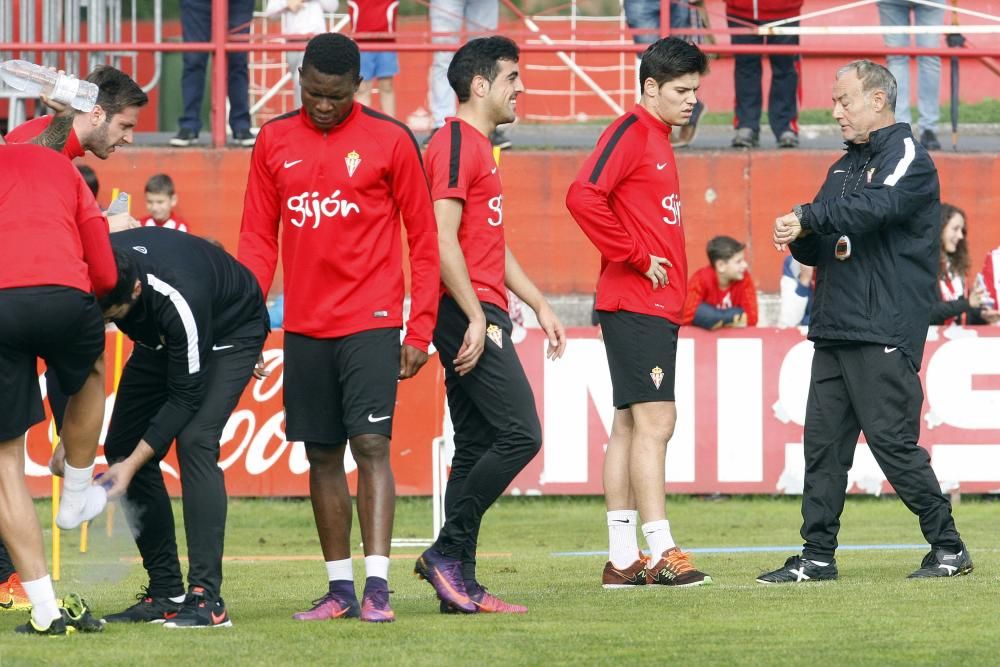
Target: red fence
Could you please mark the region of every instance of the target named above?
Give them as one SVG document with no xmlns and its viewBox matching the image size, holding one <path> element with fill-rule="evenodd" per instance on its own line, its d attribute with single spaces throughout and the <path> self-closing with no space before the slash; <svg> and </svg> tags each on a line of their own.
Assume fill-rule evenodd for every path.
<svg viewBox="0 0 1000 667">
<path fill-rule="evenodd" d="M 764 329 L 711 334 L 686 328 L 679 344 L 677 376 L 678 426 L 668 451 L 667 490 L 679 493 L 757 493 L 794 492 L 802 485 L 801 439 L 812 347 L 800 331 Z M 970 493 L 1000 491 L 1000 328 L 946 329 L 931 328 L 922 371 L 926 396 L 922 413 L 922 445 L 928 448 L 940 480 Z M 612 415 L 610 381 L 602 344 L 593 328 L 572 329 L 566 356 L 555 363 L 544 359 L 544 337 L 533 329 L 517 348 L 535 393 L 545 439 L 543 450 L 511 485 L 512 494 L 600 494 L 603 454 Z M 289 443 L 284 440 L 281 395 L 283 379 L 282 332 L 275 332 L 264 351 L 273 372 L 268 380 L 251 382 L 225 429 L 219 465 L 225 469 L 229 493 L 238 496 L 300 496 L 308 494 L 308 466 L 301 443 Z M 431 493 L 431 449 L 433 439 L 443 433 L 444 405 L 442 371 L 435 358 L 413 379 L 400 383 L 391 456 L 399 494 L 422 495 Z M 29 431 L 27 472 L 32 493 L 47 496 L 51 486 L 46 464 L 51 445 L 46 422 Z M 877 492 L 889 489 L 862 439 L 850 478 L 854 490 Z M 162 465 L 170 492 L 179 493 L 177 461 L 173 451 Z M 353 463 L 348 456 L 349 479 L 353 490 L 357 479 Z"/>
</svg>

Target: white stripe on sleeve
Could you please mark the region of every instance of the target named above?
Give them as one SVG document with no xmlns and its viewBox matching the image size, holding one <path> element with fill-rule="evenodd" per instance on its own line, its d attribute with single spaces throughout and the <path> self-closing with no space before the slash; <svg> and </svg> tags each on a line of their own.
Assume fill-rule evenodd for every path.
<svg viewBox="0 0 1000 667">
<path fill-rule="evenodd" d="M 154 274 L 147 274 L 148 283 L 155 291 L 169 298 L 176 309 L 183 325 L 187 339 L 187 353 L 189 373 L 194 374 L 200 370 L 200 359 L 197 327 L 192 310 L 181 294 L 169 284 L 159 279 Z"/>
<path fill-rule="evenodd" d="M 884 182 L 886 186 L 895 186 L 904 175 L 915 157 L 915 149 L 912 137 L 908 137 L 904 139 L 904 157 L 898 162 L 894 171 Z"/>
</svg>

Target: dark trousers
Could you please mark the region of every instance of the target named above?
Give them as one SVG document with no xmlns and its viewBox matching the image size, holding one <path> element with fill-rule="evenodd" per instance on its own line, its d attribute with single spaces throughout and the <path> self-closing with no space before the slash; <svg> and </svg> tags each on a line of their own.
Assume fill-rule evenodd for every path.
<svg viewBox="0 0 1000 667">
<path fill-rule="evenodd" d="M 182 490 L 184 520 L 189 559 L 188 585 L 203 587 L 211 600 L 219 597 L 222 580 L 222 561 L 227 510 L 227 498 L 223 474 L 218 464 L 222 431 L 249 380 L 264 343 L 264 336 L 254 340 L 236 341 L 233 348 L 211 352 L 207 364 L 205 400 L 176 440 Z M 172 508 L 157 458 L 148 462 L 136 473 L 124 497 L 123 507 L 149 578 L 149 594 L 156 597 L 181 595 L 184 591 L 178 557 Z M 124 369 L 110 422 L 105 448 L 107 460 L 114 463 L 130 455 L 168 398 L 167 354 L 136 346 Z"/>
<path fill-rule="evenodd" d="M 201 128 L 201 113 L 209 54 L 205 52 L 184 52 L 183 57 L 182 92 L 184 111 L 179 120 L 179 127 L 199 132 Z M 230 106 L 229 123 L 234 133 L 250 129 L 248 69 L 248 53 L 231 52 L 227 56 L 227 87 Z M 210 42 L 212 37 L 211 24 L 211 0 L 181 0 L 181 18 L 183 41 L 188 42 Z M 249 24 L 252 19 L 254 0 L 229 0 L 228 27 L 230 34 L 249 34 Z"/>
<path fill-rule="evenodd" d="M 859 434 L 863 431 L 870 449 L 886 477 L 908 509 L 918 516 L 924 538 L 935 548 L 960 548 L 961 542 L 952 517 L 950 502 L 942 493 L 926 450 L 918 445 L 923 394 L 918 373 L 900 350 L 872 344 L 852 344 L 817 348 L 814 353 L 804 432 L 805 478 L 802 502 L 804 557 L 822 561 L 832 560 L 837 546 L 837 536 L 845 501 L 848 472 L 852 465 Z"/>
<path fill-rule="evenodd" d="M 446 370 L 446 394 L 455 432 L 455 451 L 445 495 L 446 521 L 433 548 L 449 557 L 462 559 L 464 579 L 475 580 L 476 548 L 483 515 L 539 450 L 541 445 L 541 429 L 531 388 L 510 338 L 511 324 L 506 312 L 491 304 L 483 304 L 488 326 L 495 325 L 501 329 L 501 347 L 487 337 L 484 352 L 475 368 L 463 377 L 454 373 L 452 361 L 457 355 L 468 325 L 466 316 L 451 298 L 443 297 L 433 340 Z"/>
<path fill-rule="evenodd" d="M 800 91 L 800 60 L 798 55 L 770 55 L 771 77 L 768 105 L 770 126 L 776 138 L 789 129 L 798 133 L 797 114 Z M 735 124 L 737 128 L 749 128 L 759 132 L 762 109 L 762 59 L 760 55 L 738 54 L 735 58 Z M 750 35 L 731 35 L 731 44 L 798 45 L 800 39 L 795 35 L 765 36 Z M 728 25 L 732 28 L 760 25 L 766 22 L 728 16 Z M 783 25 L 798 26 L 798 21 Z"/>
</svg>

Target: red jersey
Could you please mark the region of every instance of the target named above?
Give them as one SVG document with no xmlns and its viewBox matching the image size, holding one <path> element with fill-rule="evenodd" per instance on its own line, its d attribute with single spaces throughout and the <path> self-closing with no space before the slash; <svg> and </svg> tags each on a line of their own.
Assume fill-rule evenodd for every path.
<svg viewBox="0 0 1000 667">
<path fill-rule="evenodd" d="M 317 129 L 303 109 L 273 119 L 262 127 L 252 153 L 237 258 L 254 272 L 265 295 L 271 286 L 277 261 L 280 223 L 285 294 L 285 330 L 317 338 L 341 337 L 366 330 L 401 326 L 404 295 L 400 218 L 406 226 L 411 268 L 411 305 L 405 343 L 426 351 L 432 335 L 438 305 L 439 259 L 436 222 L 417 143 L 405 124 L 356 103 L 344 121 L 326 132 Z"/>
<path fill-rule="evenodd" d="M 160 227 L 170 229 L 175 229 L 182 232 L 189 232 L 188 226 L 179 216 L 172 212 L 169 218 L 165 221 L 157 221 L 152 216 L 148 216 L 141 222 L 142 226 L 149 227 Z"/>
<path fill-rule="evenodd" d="M 639 104 L 634 109 L 620 117 L 605 130 L 593 152 L 584 163 L 567 194 L 566 205 L 575 220 L 602 255 L 601 271 L 597 286 L 596 309 L 603 311 L 627 311 L 661 317 L 679 324 L 686 293 L 687 264 L 677 169 L 670 141 L 671 127 L 653 116 Z M 650 266 L 650 255 L 665 257 L 673 266 L 667 269 L 669 285 L 654 290 L 650 279 L 644 275 Z"/>
<path fill-rule="evenodd" d="M 0 289 L 49 285 L 59 285 L 104 295 L 113 288 L 117 280 L 117 268 L 110 245 L 107 223 L 86 183 L 73 164 L 51 149 L 39 146 L 10 144 L 0 147 L 0 171 L 4 176 L 0 181 Z"/>
<path fill-rule="evenodd" d="M 473 288 L 480 301 L 491 303 L 507 310 L 507 291 L 505 285 L 506 246 L 503 225 L 501 180 L 490 140 L 473 126 L 457 118 L 447 118 L 445 125 L 431 138 L 425 157 L 428 179 L 433 200 L 452 198 L 462 200 L 463 208 L 458 237 Z M 445 293 L 446 289 L 442 282 L 441 293 Z"/>
<path fill-rule="evenodd" d="M 394 33 L 396 29 L 396 16 L 399 4 L 398 0 L 348 0 L 348 5 L 355 33 Z M 378 38 L 372 37 L 360 37 L 356 41 L 392 41 L 394 38 L 386 37 Z"/>
<path fill-rule="evenodd" d="M 20 125 L 5 136 L 8 143 L 25 143 L 29 142 L 44 132 L 55 118 L 51 115 L 46 115 L 28 121 Z M 71 159 L 84 156 L 85 152 L 74 129 L 71 129 L 61 154 Z"/>
<path fill-rule="evenodd" d="M 715 308 L 741 308 L 747 316 L 747 326 L 756 326 L 758 321 L 758 306 L 756 290 L 750 273 L 746 271 L 742 280 L 731 282 L 726 289 L 720 288 L 716 272 L 712 266 L 707 266 L 700 269 L 691 276 L 681 322 L 686 325 L 692 323 L 696 309 L 700 304 L 704 303 Z"/>
</svg>

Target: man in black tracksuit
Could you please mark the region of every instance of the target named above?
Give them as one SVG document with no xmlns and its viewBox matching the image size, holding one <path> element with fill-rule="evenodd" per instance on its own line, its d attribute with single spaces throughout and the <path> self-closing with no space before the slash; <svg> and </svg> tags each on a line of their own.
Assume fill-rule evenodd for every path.
<svg viewBox="0 0 1000 667">
<path fill-rule="evenodd" d="M 218 465 L 221 433 L 256 367 L 270 326 L 263 297 L 254 275 L 219 247 L 195 236 L 173 230 L 147 227 L 113 234 L 111 238 L 119 268 L 119 288 L 131 289 L 136 298 L 132 306 L 112 308 L 104 314 L 136 343 L 121 378 L 105 444 L 105 454 L 111 466 L 105 478 L 111 496 L 124 492 L 126 513 L 151 582 L 137 604 L 120 613 L 105 617 L 107 622 L 165 622 L 166 627 L 215 627 L 232 625 L 220 595 L 227 500 L 222 469 Z M 188 591 L 184 596 L 171 507 L 159 465 L 176 438 L 183 497 L 184 520 L 189 554 Z"/>
<path fill-rule="evenodd" d="M 864 431 L 870 450 L 900 498 L 919 519 L 922 532 L 932 548 L 912 578 L 956 576 L 972 571 L 972 561 L 955 527 L 948 499 L 943 495 L 926 451 L 918 445 L 923 396 L 919 374 L 939 260 L 940 204 L 938 174 L 930 156 L 913 137 L 908 124 L 894 121 L 896 82 L 886 68 L 868 61 L 857 61 L 840 69 L 834 89 L 834 115 L 847 142 L 847 153 L 832 166 L 817 198 L 775 221 L 774 240 L 779 249 L 788 244 L 796 261 L 816 267 L 817 283 L 808 337 L 815 343 L 804 433 L 805 483 L 802 504 L 804 549 L 802 555 L 789 558 L 784 566 L 757 579 L 764 584 L 837 578 L 835 551 L 847 484 L 859 433 Z"/>
</svg>

